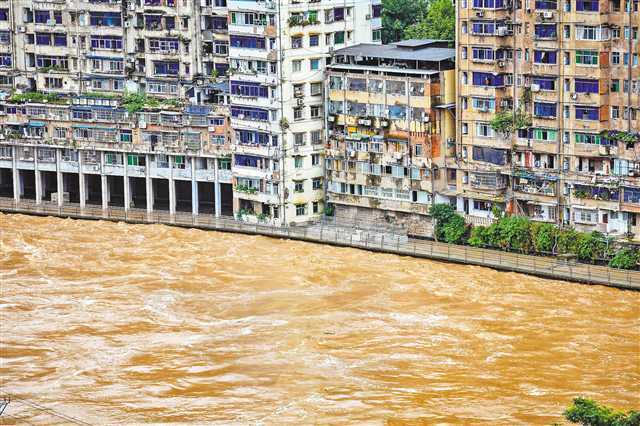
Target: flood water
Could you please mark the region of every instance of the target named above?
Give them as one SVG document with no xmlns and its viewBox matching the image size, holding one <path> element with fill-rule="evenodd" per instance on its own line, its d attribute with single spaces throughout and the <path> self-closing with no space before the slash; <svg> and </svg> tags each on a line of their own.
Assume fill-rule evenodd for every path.
<svg viewBox="0 0 640 426">
<path fill-rule="evenodd" d="M 474 267 L 299 242 L 150 225 L 67 220 L 0 214 L 0 363 L 1 391 L 95 424 L 174 423 L 223 424 L 548 424 L 561 420 L 561 414 L 575 396 L 584 395 L 623 409 L 640 408 L 640 293 L 555 281 Z M 20 423 L 39 413 L 15 400 L 7 412 L 21 413 L 2 421 Z"/>
</svg>

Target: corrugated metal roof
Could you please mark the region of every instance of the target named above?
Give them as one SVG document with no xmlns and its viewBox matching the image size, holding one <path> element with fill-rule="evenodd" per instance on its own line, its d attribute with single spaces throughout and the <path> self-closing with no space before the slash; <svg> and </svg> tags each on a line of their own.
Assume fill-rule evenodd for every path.
<svg viewBox="0 0 640 426">
<path fill-rule="evenodd" d="M 340 49 L 335 51 L 335 55 L 344 55 L 405 60 L 432 61 L 455 60 L 455 49 L 442 47 L 442 42 L 430 40 L 408 40 L 403 42 L 385 45 L 364 43 Z"/>
</svg>

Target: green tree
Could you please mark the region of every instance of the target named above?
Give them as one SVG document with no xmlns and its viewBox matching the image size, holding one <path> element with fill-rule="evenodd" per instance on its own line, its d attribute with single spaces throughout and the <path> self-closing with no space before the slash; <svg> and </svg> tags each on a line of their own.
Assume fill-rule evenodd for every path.
<svg viewBox="0 0 640 426">
<path fill-rule="evenodd" d="M 531 224 L 530 231 L 534 250 L 539 253 L 550 253 L 553 251 L 556 240 L 558 230 L 553 224 L 536 222 Z"/>
<path fill-rule="evenodd" d="M 444 240 L 448 243 L 455 244 L 459 244 L 463 242 L 467 229 L 465 222 L 463 217 L 458 214 L 455 214 L 449 218 L 448 222 L 445 223 L 443 227 L 443 232 Z"/>
<path fill-rule="evenodd" d="M 455 9 L 451 0 L 430 0 L 426 14 L 421 16 L 419 20 L 404 29 L 404 39 L 428 39 L 451 40 L 455 40 Z"/>
<path fill-rule="evenodd" d="M 624 248 L 617 251 L 613 257 L 609 262 L 609 266 L 613 268 L 624 269 L 635 269 L 640 259 L 640 253 L 635 250 L 631 248 Z"/>
<path fill-rule="evenodd" d="M 455 214 L 455 210 L 448 204 L 440 203 L 434 205 L 429 208 L 429 213 L 435 221 L 435 227 L 434 231 L 436 240 L 445 240 L 444 227 L 450 220 Z"/>
<path fill-rule="evenodd" d="M 499 220 L 498 225 L 500 236 L 500 246 L 505 249 L 517 250 L 523 252 L 528 252 L 531 247 L 530 228 L 531 222 L 528 218 L 521 216 L 507 216 Z"/>
<path fill-rule="evenodd" d="M 427 12 L 427 0 L 383 0 L 382 29 L 383 44 L 399 41 L 403 38 L 405 29 L 418 21 L 420 17 L 425 16 Z"/>
<path fill-rule="evenodd" d="M 640 412 L 632 410 L 627 413 L 607 407 L 589 399 L 580 397 L 574 399 L 573 403 L 564 413 L 565 418 L 572 423 L 578 423 L 584 426 L 640 426 Z"/>
<path fill-rule="evenodd" d="M 470 236 L 468 240 L 468 244 L 474 247 L 484 247 L 489 245 L 487 227 L 479 225 L 478 226 L 474 226 L 471 230 Z"/>
<path fill-rule="evenodd" d="M 585 261 L 589 261 L 594 264 L 596 260 L 605 258 L 606 254 L 607 246 L 606 238 L 602 233 L 595 231 L 587 234 L 583 233 L 578 234 L 577 248 L 577 252 L 576 252 L 578 259 Z"/>
</svg>

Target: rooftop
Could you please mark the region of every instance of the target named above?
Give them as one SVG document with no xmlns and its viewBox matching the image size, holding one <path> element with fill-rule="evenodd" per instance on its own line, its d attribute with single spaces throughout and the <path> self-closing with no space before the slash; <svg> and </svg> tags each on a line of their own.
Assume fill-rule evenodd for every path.
<svg viewBox="0 0 640 426">
<path fill-rule="evenodd" d="M 418 61 L 428 61 L 435 62 L 455 59 L 455 49 L 446 47 L 453 42 L 447 40 L 411 39 L 385 45 L 364 43 L 340 49 L 335 51 L 335 55 L 352 56 L 366 58 L 380 58 L 397 60 Z"/>
</svg>

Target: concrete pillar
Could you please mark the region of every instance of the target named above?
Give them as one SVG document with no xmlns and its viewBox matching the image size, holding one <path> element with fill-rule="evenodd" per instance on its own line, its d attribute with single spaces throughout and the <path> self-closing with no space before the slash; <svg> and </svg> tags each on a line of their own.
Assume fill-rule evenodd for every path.
<svg viewBox="0 0 640 426">
<path fill-rule="evenodd" d="M 219 179 L 219 169 L 218 158 L 214 159 L 215 185 L 214 200 L 215 214 L 216 218 L 221 216 L 221 187 Z"/>
<path fill-rule="evenodd" d="M 192 215 L 198 215 L 199 213 L 198 187 L 198 183 L 196 177 L 196 158 L 192 156 L 191 160 L 192 194 Z"/>
<path fill-rule="evenodd" d="M 18 155 L 19 152 L 18 147 L 14 146 L 12 148 L 12 164 L 13 184 L 14 200 L 17 204 L 20 200 L 21 193 L 20 190 L 20 175 L 17 167 Z"/>
<path fill-rule="evenodd" d="M 151 161 L 150 155 L 146 154 L 145 157 L 145 179 L 146 193 L 147 213 L 151 214 L 153 211 L 154 197 L 152 180 L 150 176 Z"/>
<path fill-rule="evenodd" d="M 82 151 L 78 151 L 78 159 L 79 181 L 79 187 L 80 209 L 84 209 L 86 205 L 87 196 L 88 182 L 85 178 L 85 175 L 83 171 L 83 160 Z"/>
<path fill-rule="evenodd" d="M 42 180 L 41 175 L 39 167 L 38 151 L 36 147 L 34 159 L 34 169 L 35 187 L 36 199 L 35 201 L 38 206 L 42 203 Z"/>
<path fill-rule="evenodd" d="M 127 154 L 125 151 L 123 154 L 123 163 L 124 171 L 123 175 L 124 193 L 124 208 L 126 212 L 130 209 L 131 199 L 131 195 L 130 184 L 128 174 L 128 161 Z"/>
<path fill-rule="evenodd" d="M 61 169 L 61 151 L 56 149 L 56 169 L 57 189 L 58 205 L 60 208 L 63 204 L 64 196 L 64 188 L 63 175 Z"/>
<path fill-rule="evenodd" d="M 105 156 L 103 151 L 100 151 L 100 158 L 101 188 L 102 206 L 103 210 L 107 210 L 108 208 L 109 195 L 108 184 L 107 176 L 104 174 Z"/>
<path fill-rule="evenodd" d="M 171 216 L 175 215 L 176 211 L 176 203 L 175 184 L 173 176 L 173 165 L 174 157 L 169 154 L 168 159 L 170 171 L 169 176 L 169 208 Z"/>
</svg>

